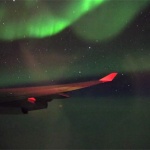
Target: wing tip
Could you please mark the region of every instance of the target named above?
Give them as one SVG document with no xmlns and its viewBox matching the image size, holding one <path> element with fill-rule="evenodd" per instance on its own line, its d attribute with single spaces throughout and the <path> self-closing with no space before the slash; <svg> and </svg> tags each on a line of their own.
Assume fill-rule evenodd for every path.
<svg viewBox="0 0 150 150">
<path fill-rule="evenodd" d="M 114 73 L 111 73 L 104 77 L 98 80 L 101 82 L 110 82 L 115 78 L 118 73 L 116 72 L 112 72 Z"/>
</svg>

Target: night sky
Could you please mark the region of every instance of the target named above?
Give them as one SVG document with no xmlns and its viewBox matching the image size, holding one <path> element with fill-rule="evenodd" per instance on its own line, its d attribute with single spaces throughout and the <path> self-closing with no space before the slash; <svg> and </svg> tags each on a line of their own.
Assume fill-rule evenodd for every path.
<svg viewBox="0 0 150 150">
<path fill-rule="evenodd" d="M 26 0 L 21 1 L 17 0 L 0 0 L 0 88 L 9 87 L 45 85 L 78 82 L 98 79 L 112 72 L 118 72 L 118 75 L 113 82 L 102 84 L 78 91 L 68 92 L 71 98 L 62 100 L 55 100 L 49 103 L 48 109 L 32 111 L 27 115 L 4 115 L 0 114 L 1 123 L 0 124 L 0 149 L 8 148 L 43 149 L 49 148 L 74 149 L 118 149 L 139 149 L 150 148 L 149 140 L 150 136 L 150 94 L 149 90 L 150 82 L 150 9 L 149 0 L 139 0 L 135 1 L 131 0 L 106 0 L 84 0 L 80 1 L 76 0 L 61 0 L 57 1 L 49 0 Z"/>
</svg>

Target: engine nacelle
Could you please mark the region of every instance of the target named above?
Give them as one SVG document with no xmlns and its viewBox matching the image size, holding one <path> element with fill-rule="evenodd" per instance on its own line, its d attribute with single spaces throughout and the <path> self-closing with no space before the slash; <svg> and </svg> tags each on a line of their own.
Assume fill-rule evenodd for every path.
<svg viewBox="0 0 150 150">
<path fill-rule="evenodd" d="M 22 104 L 21 110 L 22 108 L 22 112 L 25 114 L 29 112 L 28 111 L 36 110 L 40 109 L 44 109 L 48 107 L 48 102 L 44 102 L 46 101 L 42 102 L 40 101 L 39 103 L 38 101 L 35 103 L 34 104 L 29 102 L 24 104 L 23 106 Z"/>
</svg>

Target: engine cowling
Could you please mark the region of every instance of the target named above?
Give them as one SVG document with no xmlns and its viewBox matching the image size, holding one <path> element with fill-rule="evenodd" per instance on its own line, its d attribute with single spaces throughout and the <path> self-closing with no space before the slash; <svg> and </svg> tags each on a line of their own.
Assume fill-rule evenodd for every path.
<svg viewBox="0 0 150 150">
<path fill-rule="evenodd" d="M 28 102 L 23 104 L 21 107 L 23 113 L 26 114 L 28 113 L 28 111 L 36 110 L 40 109 L 44 109 L 48 107 L 48 102 L 46 101 L 37 101 L 34 103 Z"/>
</svg>

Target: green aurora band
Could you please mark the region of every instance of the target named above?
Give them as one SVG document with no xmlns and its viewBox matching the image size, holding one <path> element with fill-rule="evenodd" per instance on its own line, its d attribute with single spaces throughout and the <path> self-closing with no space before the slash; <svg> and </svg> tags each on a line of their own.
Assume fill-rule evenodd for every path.
<svg viewBox="0 0 150 150">
<path fill-rule="evenodd" d="M 41 37 L 51 36 L 61 31 L 72 24 L 75 21 L 87 12 L 94 8 L 103 2 L 103 0 L 87 0 L 77 1 L 75 0 L 70 2 L 68 1 L 61 1 L 57 2 L 51 1 L 34 1 L 28 0 L 26 1 L 6 1 L 6 3 L 5 4 L 1 2 L 0 13 L 1 22 L 0 29 L 0 38 L 4 40 L 10 40 L 30 37 L 43 38 Z"/>
<path fill-rule="evenodd" d="M 148 5 L 149 0 L 131 1 L 122 1 L 106 0 L 108 1 L 100 0 L 85 0 L 77 1 L 79 0 L 65 1 L 60 1 L 56 2 L 52 1 L 43 1 L 39 0 L 35 1 L 31 0 L 21 1 L 7 1 L 6 2 L 2 1 L 0 7 L 0 39 L 5 40 L 11 40 L 25 38 L 41 38 L 54 35 L 60 32 L 67 27 L 74 23 L 73 28 L 76 34 L 84 39 L 89 40 L 96 40 L 94 39 L 103 40 L 113 37 L 118 34 L 135 18 L 139 11 Z"/>
<path fill-rule="evenodd" d="M 103 41 L 104 40 L 108 40 L 113 38 L 118 35 L 133 21 L 144 8 L 150 4 L 150 1 L 148 0 L 137 0 L 136 2 L 133 0 L 127 0 L 129 1 L 123 0 L 120 1 L 116 0 L 108 0 L 100 6 L 91 12 L 84 16 L 73 25 L 73 29 L 74 29 L 76 34 L 82 38 L 86 40 L 94 41 L 97 40 Z"/>
</svg>

